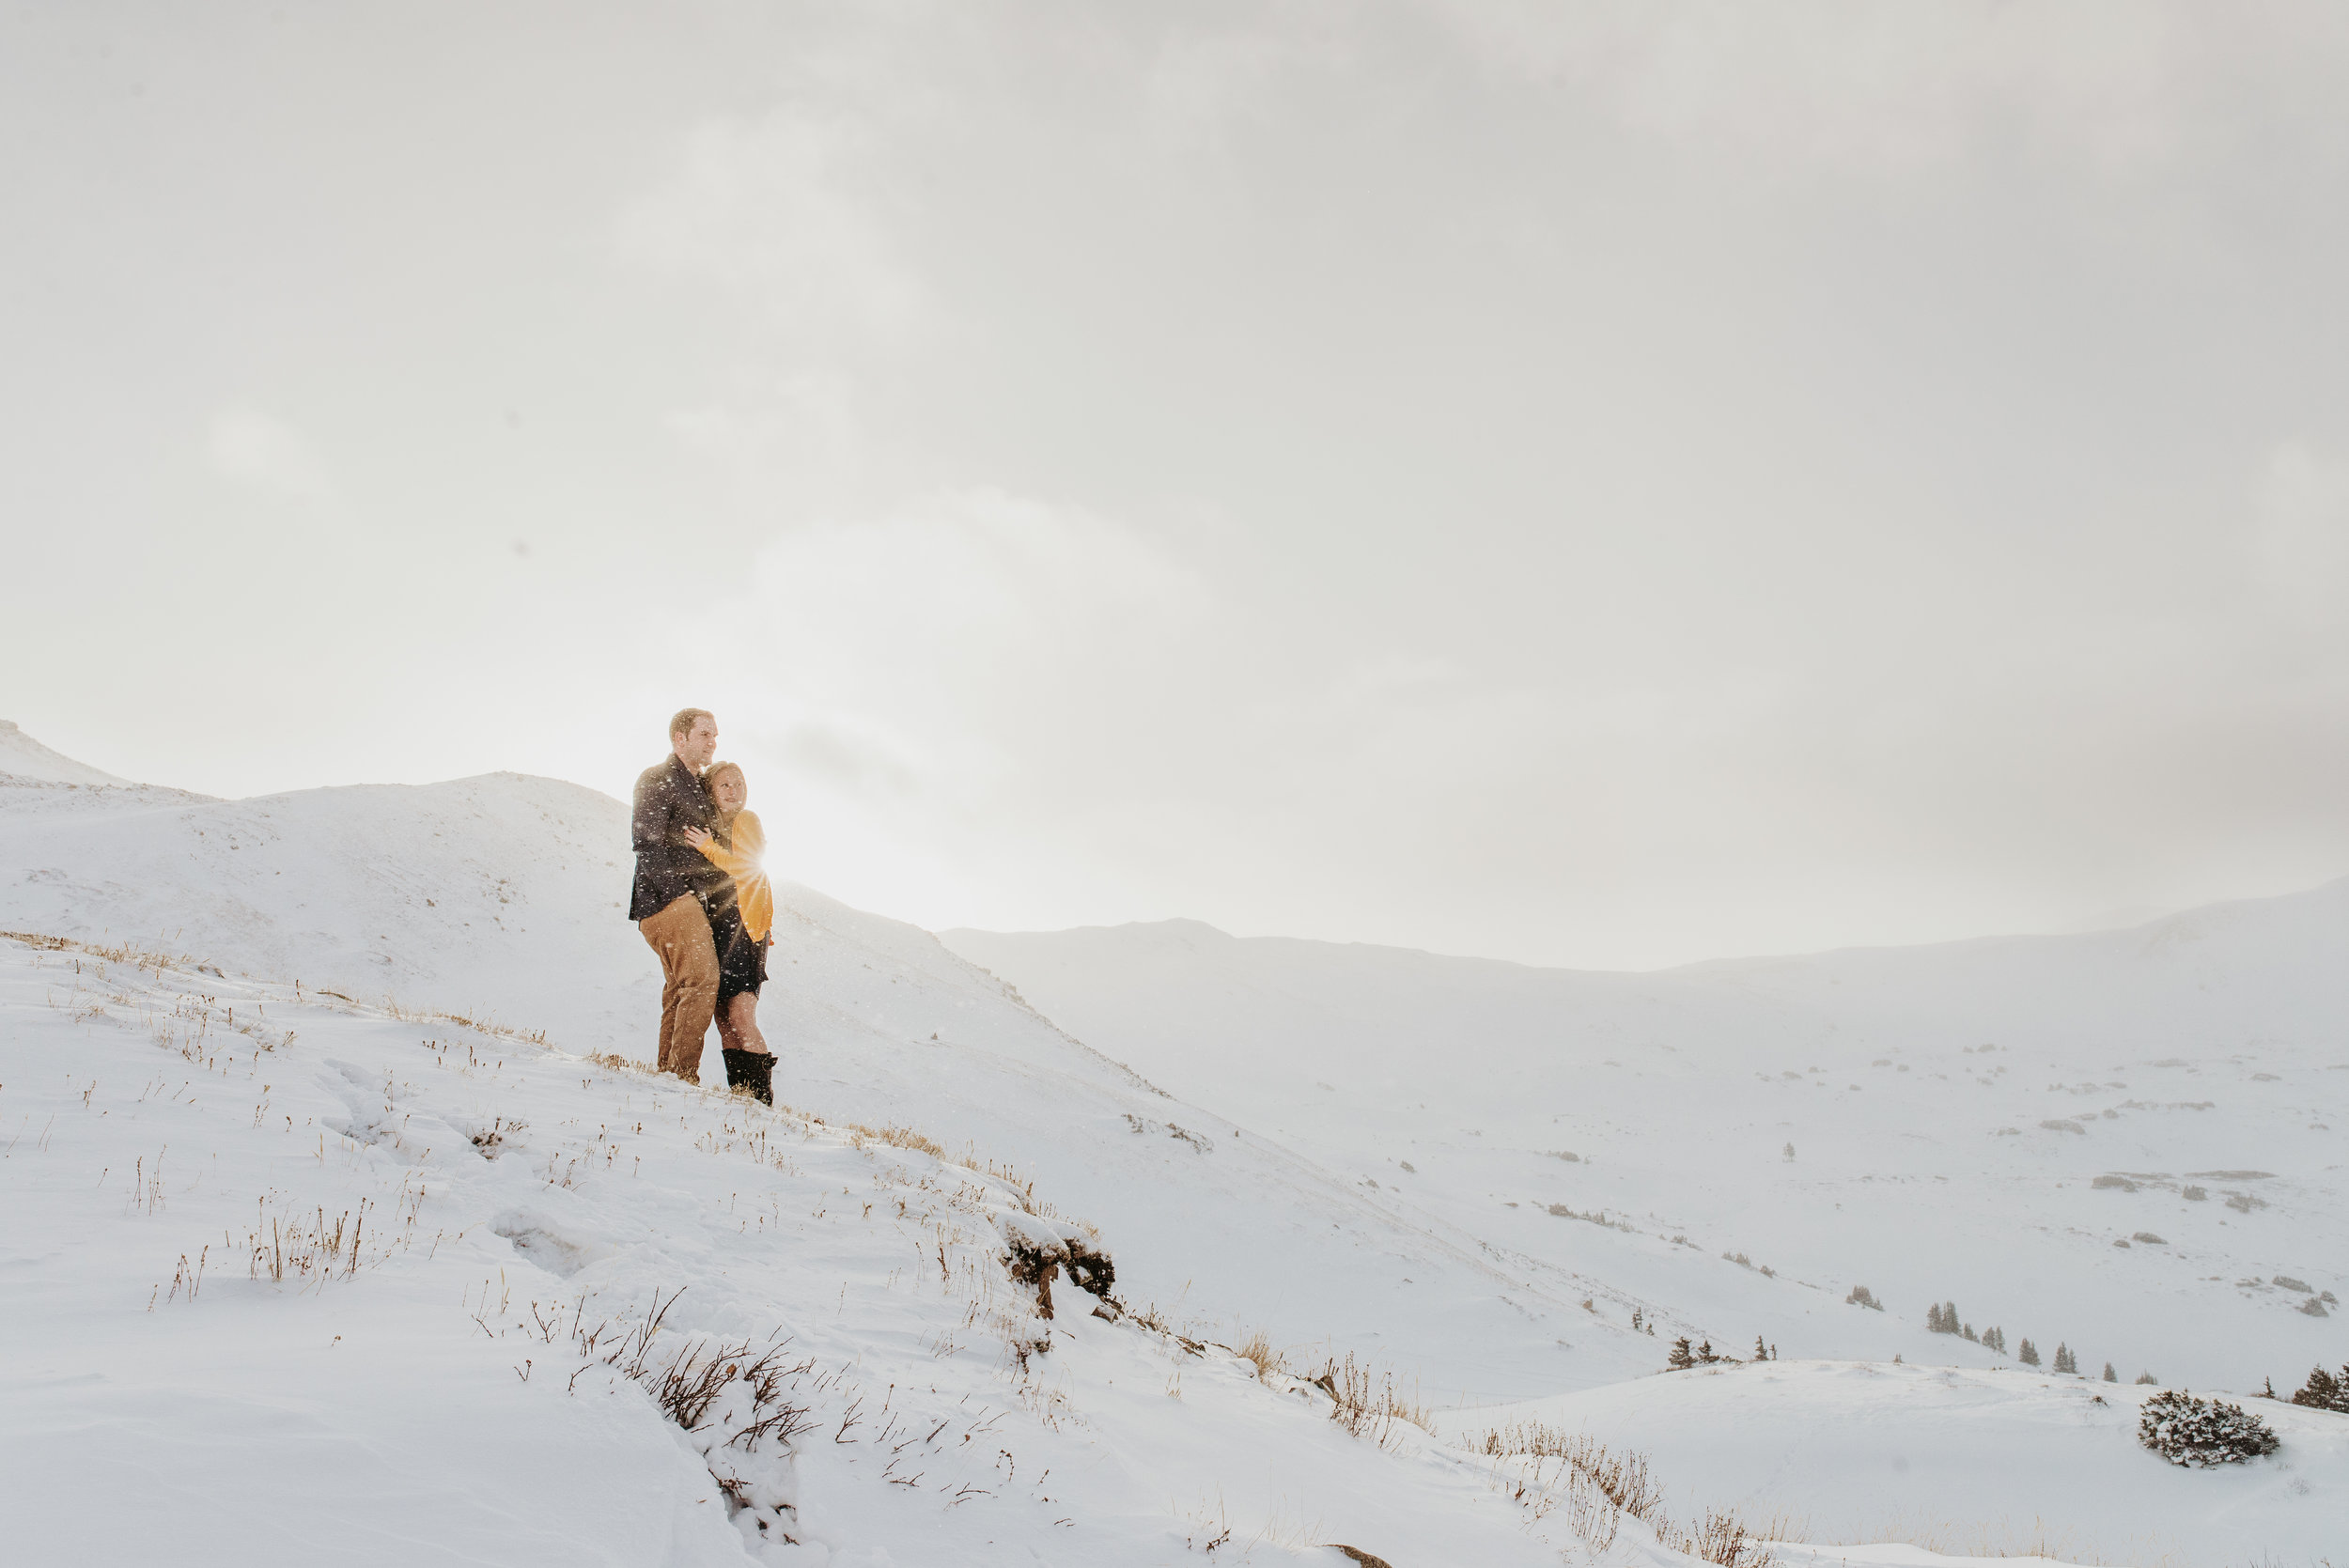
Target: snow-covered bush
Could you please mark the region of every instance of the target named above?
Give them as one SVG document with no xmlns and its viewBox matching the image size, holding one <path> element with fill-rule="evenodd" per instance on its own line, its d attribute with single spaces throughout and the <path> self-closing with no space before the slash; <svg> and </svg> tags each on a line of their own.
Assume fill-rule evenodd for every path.
<svg viewBox="0 0 2349 1568">
<path fill-rule="evenodd" d="M 2230 1403 L 2195 1397 L 2182 1390 L 2167 1390 L 2148 1398 L 2140 1410 L 2139 1443 L 2177 1466 L 2201 1467 L 2241 1463 L 2277 1451 L 2279 1442 L 2262 1419 Z"/>
</svg>

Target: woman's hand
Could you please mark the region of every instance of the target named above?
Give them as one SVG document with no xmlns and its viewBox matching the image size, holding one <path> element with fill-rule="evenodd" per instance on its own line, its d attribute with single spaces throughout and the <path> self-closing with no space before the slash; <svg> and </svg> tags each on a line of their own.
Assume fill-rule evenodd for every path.
<svg viewBox="0 0 2349 1568">
<path fill-rule="evenodd" d="M 688 844 L 698 850 L 712 842 L 712 836 L 708 831 L 696 826 L 687 825 L 681 831 L 681 834 Z"/>
</svg>

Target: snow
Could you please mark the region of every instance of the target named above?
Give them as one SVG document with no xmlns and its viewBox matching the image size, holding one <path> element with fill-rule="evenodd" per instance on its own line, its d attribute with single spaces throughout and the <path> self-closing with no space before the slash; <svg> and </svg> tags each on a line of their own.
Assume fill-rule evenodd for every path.
<svg viewBox="0 0 2349 1568">
<path fill-rule="evenodd" d="M 128 782 L 56 752 L 25 734 L 14 721 L 0 721 L 0 774 L 17 779 L 86 785 L 124 785 Z"/>
<path fill-rule="evenodd" d="M 1447 1418 L 1445 1431 L 1527 1420 L 1606 1435 L 1610 1445 L 1646 1452 L 1683 1511 L 1730 1506 L 1752 1517 L 1782 1516 L 1811 1544 L 1912 1542 L 1956 1556 L 2043 1555 L 2072 1562 L 2224 1562 L 2256 1556 L 2298 1563 L 2338 1551 L 2349 1508 L 2349 1418 L 2256 1400 L 2248 1405 L 2284 1441 L 2276 1461 L 2184 1473 L 2135 1443 L 2139 1404 L 2157 1389 L 2047 1375 L 2027 1368 L 1964 1370 L 1861 1361 L 1780 1361 L 1703 1369 Z"/>
<path fill-rule="evenodd" d="M 1634 1306 L 1742 1355 L 1759 1334 L 1789 1357 L 1880 1357 L 1987 1367 L 2001 1358 L 1923 1327 L 1928 1305 L 1954 1300 L 1965 1322 L 2077 1351 L 2086 1369 L 2248 1390 L 2349 1358 L 2337 1312 L 2314 1317 L 2282 1278 L 2349 1298 L 2349 1228 L 2341 1173 L 2349 1144 L 2349 881 L 2302 895 L 2184 914 L 2132 932 L 1711 965 L 1651 975 L 1585 974 L 1357 946 L 1230 938 L 1191 922 L 1029 936 L 947 933 L 951 946 L 1010 980 L 1054 1019 L 1152 1078 L 1523 1258 L 1606 1281 L 1595 1303 L 1610 1322 Z M 1562 1358 L 1561 1386 L 1589 1387 L 1620 1374 Z M 1874 1313 L 1843 1304 L 1859 1283 L 1890 1306 Z"/>
<path fill-rule="evenodd" d="M 1016 1182 L 863 1134 L 442 1019 L 406 1018 L 273 986 L 14 943 L 0 944 L 0 1016 L 6 1019 L 8 1262 L 0 1281 L 10 1334 L 0 1451 L 11 1475 L 10 1544 L 27 1560 L 148 1561 L 162 1542 L 187 1560 L 558 1563 L 883 1563 L 1175 1562 L 1227 1522 L 1237 1539 L 1369 1540 L 1390 1560 L 1552 1563 L 1558 1553 L 1489 1483 L 1486 1467 L 1416 1431 L 1390 1452 L 1346 1436 L 1318 1392 L 1091 1310 L 1094 1299 L 1063 1282 L 1049 1324 L 1001 1269 L 1001 1225 L 1059 1230 L 1020 1209 Z M 641 1323 L 662 1294 L 678 1291 L 659 1341 L 665 1356 L 703 1336 L 784 1345 L 814 1429 L 797 1455 L 722 1454 L 796 1547 L 750 1546 L 699 1450 L 630 1381 L 579 1347 L 578 1325 Z M 282 1234 L 359 1218 L 356 1244 L 322 1273 L 266 1277 Z M 1049 1341 L 1019 1375 L 1005 1345 Z"/>
<path fill-rule="evenodd" d="M 1394 1563 L 1685 1562 L 1633 1520 L 1605 1554 L 1468 1438 L 1527 1415 L 1651 1452 L 1677 1519 L 1711 1505 L 1806 1513 L 1813 1544 L 1855 1542 L 1897 1502 L 1956 1551 L 2046 1498 L 2061 1547 L 2126 1561 L 2218 1562 L 2310 1554 L 2349 1467 L 2323 1413 L 2279 1410 L 2281 1454 L 2235 1473 L 2181 1473 L 2066 1404 L 2101 1391 L 2117 1421 L 2133 1389 L 2018 1374 L 1993 1353 L 1918 1327 L 1924 1300 L 1956 1296 L 1968 1320 L 2157 1366 L 2168 1383 L 2288 1384 L 2341 1342 L 2257 1268 L 2341 1292 L 2338 1202 L 2304 1110 L 2339 1105 L 2340 980 L 2317 962 L 2340 933 L 2341 894 L 2178 918 L 2191 933 L 2101 955 L 1836 955 L 1646 976 L 1576 976 L 1377 950 L 1245 944 L 1195 925 L 952 941 L 784 884 L 765 1022 L 782 1055 L 776 1111 L 646 1074 L 658 971 L 621 908 L 630 874 L 622 807 L 577 785 L 506 773 L 428 786 L 355 786 L 236 801 L 8 770 L 1 794 L 0 958 L 1 1457 L 16 1482 L 0 1521 L 27 1560 L 642 1562 L 1319 1562 L 1345 1541 Z M 748 1383 L 727 1382 L 691 1436 L 607 1356 L 638 1342 L 653 1366 L 718 1343 L 779 1351 L 807 1428 L 793 1443 L 728 1441 L 756 1417 Z M 2145 1087 L 2050 1098 L 2022 1053 L 2111 1054 L 2105 1017 L 2134 1051 L 2215 1110 L 2101 1111 Z M 1307 1375 L 1349 1354 L 1436 1413 L 1374 1442 L 1346 1432 Z M 1058 1277 L 1049 1323 L 1008 1262 L 1075 1238 L 1113 1259 L 1118 1313 Z M 1657 1374 L 1679 1332 L 1739 1352 L 1765 1333 L 1789 1358 L 1721 1374 Z M 329 1277 L 255 1262 L 348 1219 L 362 1238 Z M 2095 1117 L 2083 1134 L 1983 1128 L 2041 1101 Z M 1819 1545 L 1817 1561 L 1946 1560 L 1901 1543 Z M 1863 1093 L 1755 1076 L 1757 1055 L 1863 1081 Z M 1916 1463 L 1901 1485 L 1870 1483 L 1864 1462 L 1894 1438 Z M 2003 986 L 2011 1052 L 1966 1050 Z M 2131 963 L 2192 985 L 2130 1011 Z M 1227 1349 L 1260 1329 L 1291 1369 L 1263 1374 Z M 2275 1174 L 2209 1179 L 2206 1203 L 2183 1197 L 2185 1171 L 2257 1168 Z M 1853 1058 L 1890 1049 L 1917 1071 L 1859 1070 Z M 1863 1279 L 1892 1310 L 1843 1303 Z"/>
</svg>

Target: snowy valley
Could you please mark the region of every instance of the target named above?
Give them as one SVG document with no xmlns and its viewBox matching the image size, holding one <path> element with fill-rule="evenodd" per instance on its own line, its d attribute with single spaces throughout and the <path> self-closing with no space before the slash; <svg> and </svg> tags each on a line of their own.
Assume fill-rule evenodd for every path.
<svg viewBox="0 0 2349 1568">
<path fill-rule="evenodd" d="M 782 1056 L 774 1111 L 643 1071 L 659 976 L 621 906 L 629 880 L 625 809 L 595 790 L 521 775 L 224 800 L 117 780 L 9 727 L 0 738 L 0 1163 L 7 1223 L 8 1529 L 25 1561 L 198 1560 L 668 1563 L 1684 1562 L 1686 1555 L 1884 1564 L 2045 1550 L 2068 1562 L 2340 1562 L 2349 1517 L 2349 1416 L 2254 1401 L 2283 1442 L 2268 1459 L 2205 1471 L 2167 1465 L 2134 1442 L 2139 1375 L 2238 1399 L 2349 1358 L 2341 1181 L 2349 1099 L 2349 883 L 2123 932 L 1595 975 L 1312 942 L 1240 941 L 1191 923 L 1029 936 L 925 932 L 786 885 L 764 1018 Z M 1558 1452 L 1560 1434 L 1645 1455 L 1661 1502 L 1623 1507 Z M 2078 1379 L 1983 1344 L 1991 1327 L 2080 1361 Z M 1665 1374 L 1681 1337 L 1741 1359 Z M 1732 1516 L 1779 1540 L 1721 1545 Z"/>
</svg>

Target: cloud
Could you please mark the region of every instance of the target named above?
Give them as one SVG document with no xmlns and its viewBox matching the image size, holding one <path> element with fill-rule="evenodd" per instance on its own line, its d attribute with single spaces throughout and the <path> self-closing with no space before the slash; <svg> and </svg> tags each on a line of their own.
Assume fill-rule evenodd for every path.
<svg viewBox="0 0 2349 1568">
<path fill-rule="evenodd" d="M 902 342 L 916 334 L 933 317 L 931 293 L 892 241 L 858 187 L 854 168 L 861 134 L 846 120 L 829 120 L 785 109 L 754 120 L 708 120 L 686 134 L 668 179 L 626 209 L 619 228 L 622 253 L 636 261 L 692 280 L 712 282 L 755 300 L 773 327 L 797 334 L 829 335 L 846 329 L 883 342 Z"/>
<path fill-rule="evenodd" d="M 2259 487 L 2258 566 L 2263 585 L 2276 599 L 2304 620 L 2334 623 L 2349 613 L 2349 463 L 2313 454 L 2296 442 L 2278 445 L 2267 460 Z"/>
<path fill-rule="evenodd" d="M 2125 164 L 2171 156 L 2242 105 L 2236 79 L 2254 66 L 2272 89 L 2258 110 L 2294 114 L 2312 129 L 2328 116 L 2326 80 L 2336 76 L 2349 39 L 2337 8 L 2290 4 L 2248 12 L 2149 0 L 2084 0 L 2048 7 L 1962 0 L 1894 5 L 1845 0 L 1761 6 L 1724 0 L 1659 7 L 1634 0 L 1559 5 L 1532 0 L 1425 0 L 1426 8 L 1495 70 L 1578 91 L 1626 127 L 1772 163 L 1901 171 L 1954 158 L 1980 145 L 2016 138 L 2066 146 L 2102 163 Z"/>
<path fill-rule="evenodd" d="M 1147 727 L 1150 705 L 1173 700 L 1177 667 L 1211 610 L 1196 576 L 1138 531 L 1083 511 L 982 489 L 936 494 L 875 521 L 820 523 L 786 532 L 758 553 L 749 592 L 712 620 L 741 630 L 758 649 L 763 683 L 796 718 L 784 761 L 832 779 L 885 779 L 894 787 L 945 788 L 966 800 L 1049 771 L 1087 775 Z"/>
<path fill-rule="evenodd" d="M 208 437 L 207 452 L 214 472 L 234 482 L 297 500 L 320 501 L 331 499 L 334 489 L 328 467 L 296 430 L 272 415 L 245 407 L 233 407 L 214 415 Z"/>
</svg>

